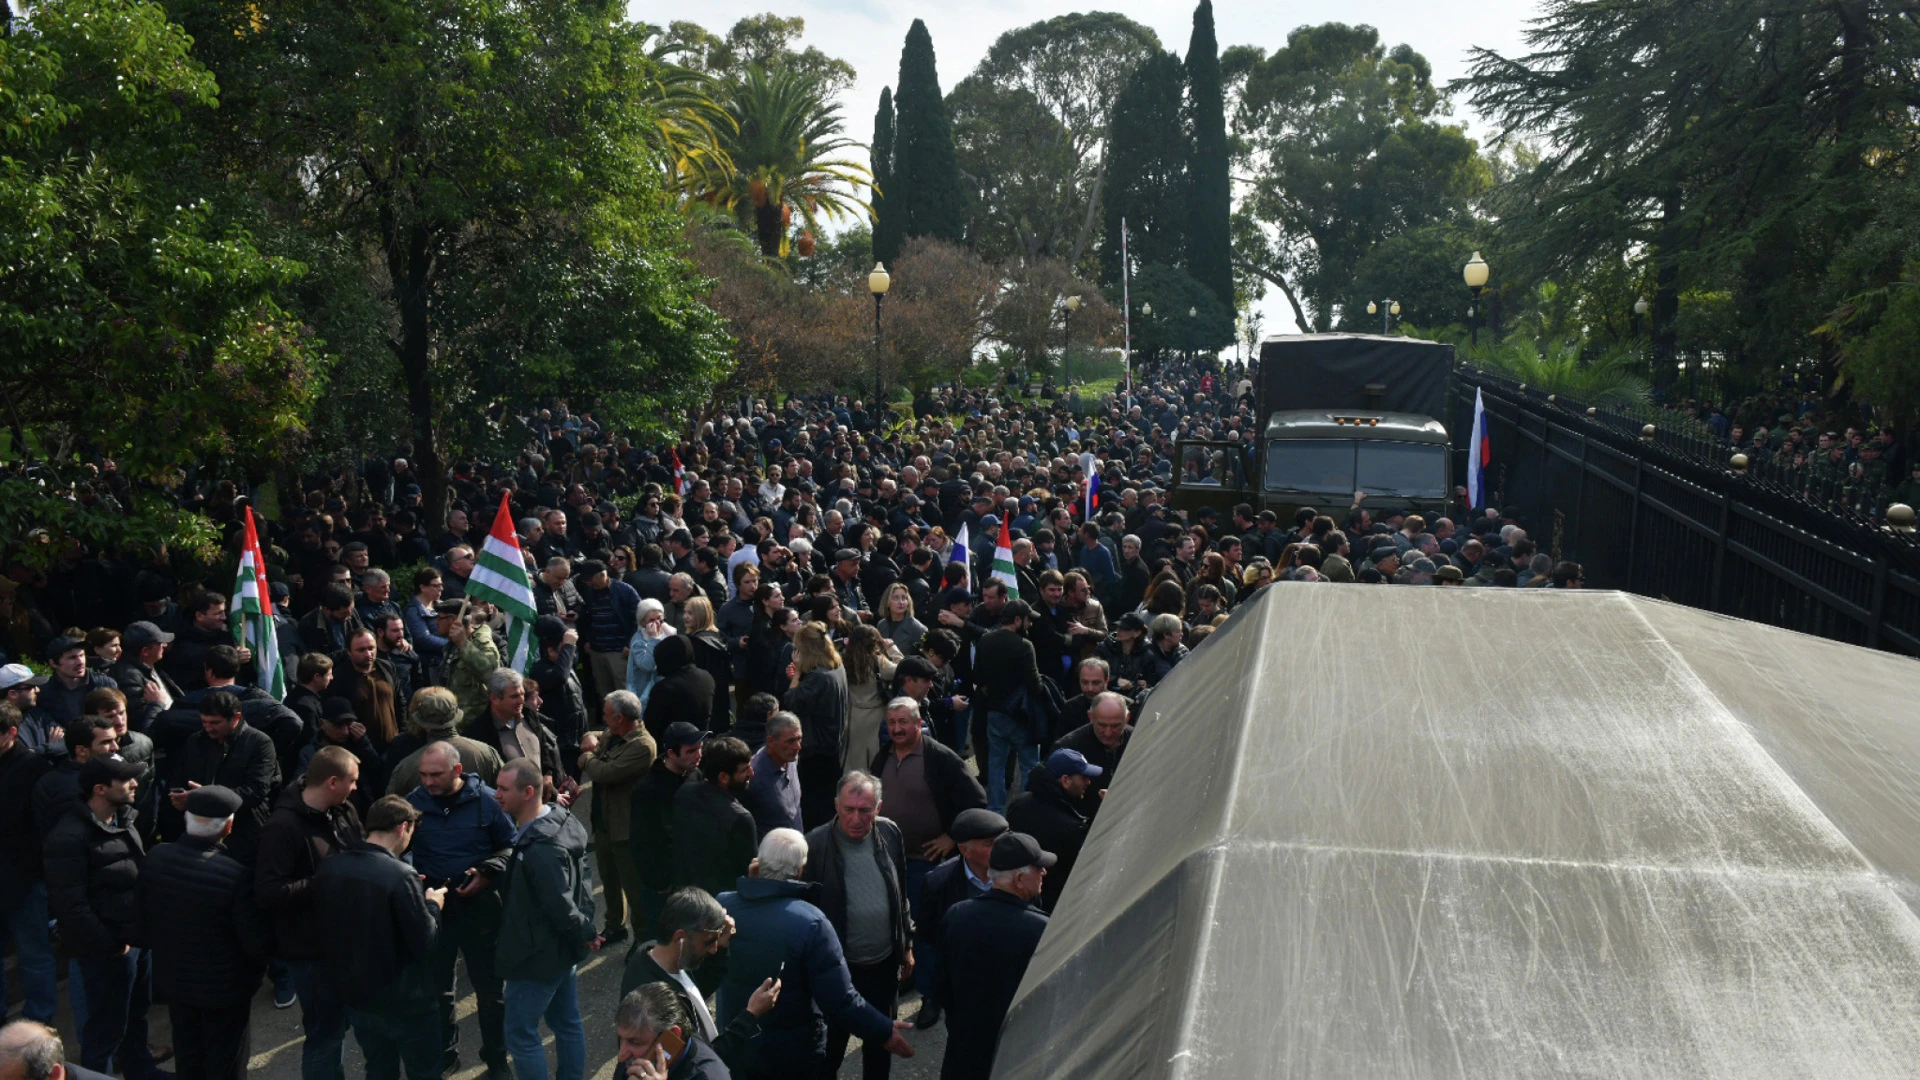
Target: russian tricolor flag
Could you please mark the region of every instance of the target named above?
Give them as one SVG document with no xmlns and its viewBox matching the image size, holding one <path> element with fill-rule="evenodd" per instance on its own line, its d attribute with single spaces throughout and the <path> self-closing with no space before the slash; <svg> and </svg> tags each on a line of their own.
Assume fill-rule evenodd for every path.
<svg viewBox="0 0 1920 1080">
<path fill-rule="evenodd" d="M 1097 503 L 1097 496 L 1100 486 L 1100 480 L 1098 472 L 1089 472 L 1086 483 L 1086 490 L 1083 514 L 1083 521 L 1093 521 Z"/>
<path fill-rule="evenodd" d="M 1468 458 L 1467 475 L 1467 490 L 1469 507 L 1477 509 L 1488 505 L 1485 470 L 1491 461 L 1491 447 L 1482 391 L 1477 388 Z"/>
</svg>

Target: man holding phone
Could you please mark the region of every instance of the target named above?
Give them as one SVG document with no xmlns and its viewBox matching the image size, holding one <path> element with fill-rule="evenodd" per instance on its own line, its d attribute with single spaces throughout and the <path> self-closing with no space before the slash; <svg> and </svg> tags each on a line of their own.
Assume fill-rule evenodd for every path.
<svg viewBox="0 0 1920 1080">
<path fill-rule="evenodd" d="M 665 984 L 676 993 L 697 1034 L 711 1045 L 730 1070 L 744 1072 L 749 1046 L 761 1028 L 759 1022 L 777 1003 L 780 985 L 778 977 L 768 977 L 750 997 L 744 1010 L 731 1020 L 724 1032 L 719 1030 L 691 973 L 729 945 L 735 926 L 722 905 L 710 894 L 695 886 L 677 890 L 667 898 L 659 920 L 661 938 L 644 943 L 629 955 L 620 988 L 621 998 L 646 984 Z"/>
<path fill-rule="evenodd" d="M 691 1021 L 681 1000 L 666 983 L 647 983 L 624 995 L 616 1013 L 617 1057 L 623 1080 L 728 1080 L 731 1074 L 713 1049 L 697 1037 L 688 1037 Z"/>
</svg>

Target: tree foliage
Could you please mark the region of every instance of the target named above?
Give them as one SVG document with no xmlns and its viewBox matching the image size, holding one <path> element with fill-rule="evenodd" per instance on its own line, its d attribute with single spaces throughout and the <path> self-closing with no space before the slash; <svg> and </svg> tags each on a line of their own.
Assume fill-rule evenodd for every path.
<svg viewBox="0 0 1920 1080">
<path fill-rule="evenodd" d="M 1192 140 L 1188 168 L 1190 222 L 1188 227 L 1186 268 L 1191 275 L 1214 291 L 1215 295 L 1231 309 L 1235 304 L 1231 246 L 1231 188 L 1226 130 L 1223 78 L 1214 26 L 1211 0 L 1201 0 L 1193 15 L 1193 31 L 1186 60 L 1187 88 L 1187 126 Z"/>
<path fill-rule="evenodd" d="M 1114 104 L 1127 79 L 1143 60 L 1161 50 L 1153 30 L 1113 12 L 1061 15 L 1002 34 L 979 65 L 950 95 L 959 165 L 966 178 L 970 198 L 968 240 L 975 249 L 994 258 L 1016 258 L 1026 262 L 1055 257 L 1076 265 L 1094 248 L 1102 223 L 1100 204 L 1108 170 L 1106 144 Z"/>
<path fill-rule="evenodd" d="M 1445 123 L 1444 98 L 1433 84 L 1428 61 L 1405 45 L 1388 50 L 1372 27 L 1333 23 L 1294 30 L 1286 46 L 1266 56 L 1242 52 L 1232 59 L 1245 80 L 1234 123 L 1251 189 L 1241 208 L 1241 234 L 1261 230 L 1265 272 L 1289 280 L 1318 330 L 1333 326 L 1336 306 L 1350 293 L 1359 264 L 1373 246 L 1391 236 L 1435 222 L 1468 220 L 1471 201 L 1491 180 L 1475 144 L 1459 126 Z"/>
<path fill-rule="evenodd" d="M 887 205 L 902 238 L 927 237 L 953 242 L 963 240 L 965 219 L 964 199 L 955 157 L 952 128 L 939 82 L 932 40 L 923 21 L 916 19 L 910 28 L 903 49 L 894 99 L 896 115 L 893 150 L 889 171 L 892 187 Z"/>
<path fill-rule="evenodd" d="M 1101 251 L 1102 281 L 1117 290 L 1122 271 L 1122 220 L 1128 229 L 1127 253 L 1135 268 L 1155 264 L 1171 268 L 1184 265 L 1189 220 L 1187 175 L 1188 138 L 1183 119 L 1184 70 L 1178 58 L 1169 53 L 1159 53 L 1145 60 L 1127 81 L 1114 107 L 1109 147 L 1111 179 L 1103 205 L 1105 223 Z"/>
<path fill-rule="evenodd" d="M 838 107 L 825 97 L 817 77 L 799 70 L 750 67 L 739 80 L 725 84 L 725 106 L 732 125 L 722 140 L 732 167 L 724 188 L 707 193 L 708 201 L 731 210 L 768 257 L 786 257 L 793 239 L 794 218 L 798 218 L 810 247 L 827 221 L 853 220 L 870 214 L 870 206 L 857 194 L 873 182 L 868 168 L 844 155 L 859 145 L 843 134 Z"/>
</svg>

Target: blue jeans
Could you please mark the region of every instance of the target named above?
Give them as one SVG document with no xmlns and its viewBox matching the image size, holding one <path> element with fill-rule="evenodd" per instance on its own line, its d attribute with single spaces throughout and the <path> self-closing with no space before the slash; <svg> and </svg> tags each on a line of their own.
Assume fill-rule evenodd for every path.
<svg viewBox="0 0 1920 1080">
<path fill-rule="evenodd" d="M 301 1080 L 345 1080 L 344 1047 L 348 1024 L 345 1007 L 324 987 L 318 963 L 291 963 L 291 975 L 302 1012 L 303 1043 L 301 1063 Z"/>
<path fill-rule="evenodd" d="M 346 1007 L 345 1015 L 366 1060 L 366 1080 L 399 1080 L 403 1066 L 408 1080 L 441 1080 L 444 1064 L 438 1010 L 431 1007 L 415 1013 L 398 1016 Z"/>
<path fill-rule="evenodd" d="M 134 948 L 122 955 L 81 957 L 78 962 L 83 973 L 87 1015 L 81 1030 L 81 1065 L 100 1073 L 122 1072 L 129 1080 L 140 1080 L 160 1073 L 148 1045 L 148 1014 L 151 1001 L 151 956 L 146 949 Z"/>
<path fill-rule="evenodd" d="M 57 1008 L 56 962 L 48 928 L 46 887 L 43 882 L 36 881 L 28 884 L 22 897 L 5 915 L 0 931 L 13 941 L 17 955 L 17 967 L 23 983 L 22 1016 L 31 1020 L 51 1024 Z M 0 969 L 0 1015 L 4 1015 L 7 998 L 4 972 Z"/>
<path fill-rule="evenodd" d="M 914 986 L 924 1000 L 930 999 L 935 985 L 934 978 L 938 973 L 937 968 L 929 963 L 937 954 L 937 945 L 919 929 L 925 923 L 922 908 L 925 879 L 936 863 L 910 857 L 905 864 L 905 890 L 909 907 L 915 923 L 913 947 L 915 959 Z"/>
<path fill-rule="evenodd" d="M 1024 783 L 1026 775 L 1039 763 L 1038 750 L 1024 721 L 1004 713 L 990 710 L 988 714 L 988 773 L 987 780 L 988 808 L 996 813 L 1003 813 L 1009 800 L 1005 772 L 1010 756 L 1016 756 L 1018 763 L 1018 783 Z"/>
<path fill-rule="evenodd" d="M 577 968 L 554 980 L 505 979 L 504 1039 L 518 1080 L 548 1080 L 546 1058 L 538 1029 L 543 1016 L 555 1039 L 557 1060 L 554 1080 L 583 1080 L 586 1055 L 584 1030 L 577 995 Z"/>
</svg>

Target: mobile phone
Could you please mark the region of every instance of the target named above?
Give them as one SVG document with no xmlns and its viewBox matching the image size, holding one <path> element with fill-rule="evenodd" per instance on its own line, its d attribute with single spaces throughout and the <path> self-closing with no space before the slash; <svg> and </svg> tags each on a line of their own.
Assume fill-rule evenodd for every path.
<svg viewBox="0 0 1920 1080">
<path fill-rule="evenodd" d="M 685 1049 L 686 1043 L 684 1038 L 676 1029 L 670 1029 L 659 1037 L 658 1044 L 665 1052 L 669 1061 L 677 1061 Z"/>
</svg>

